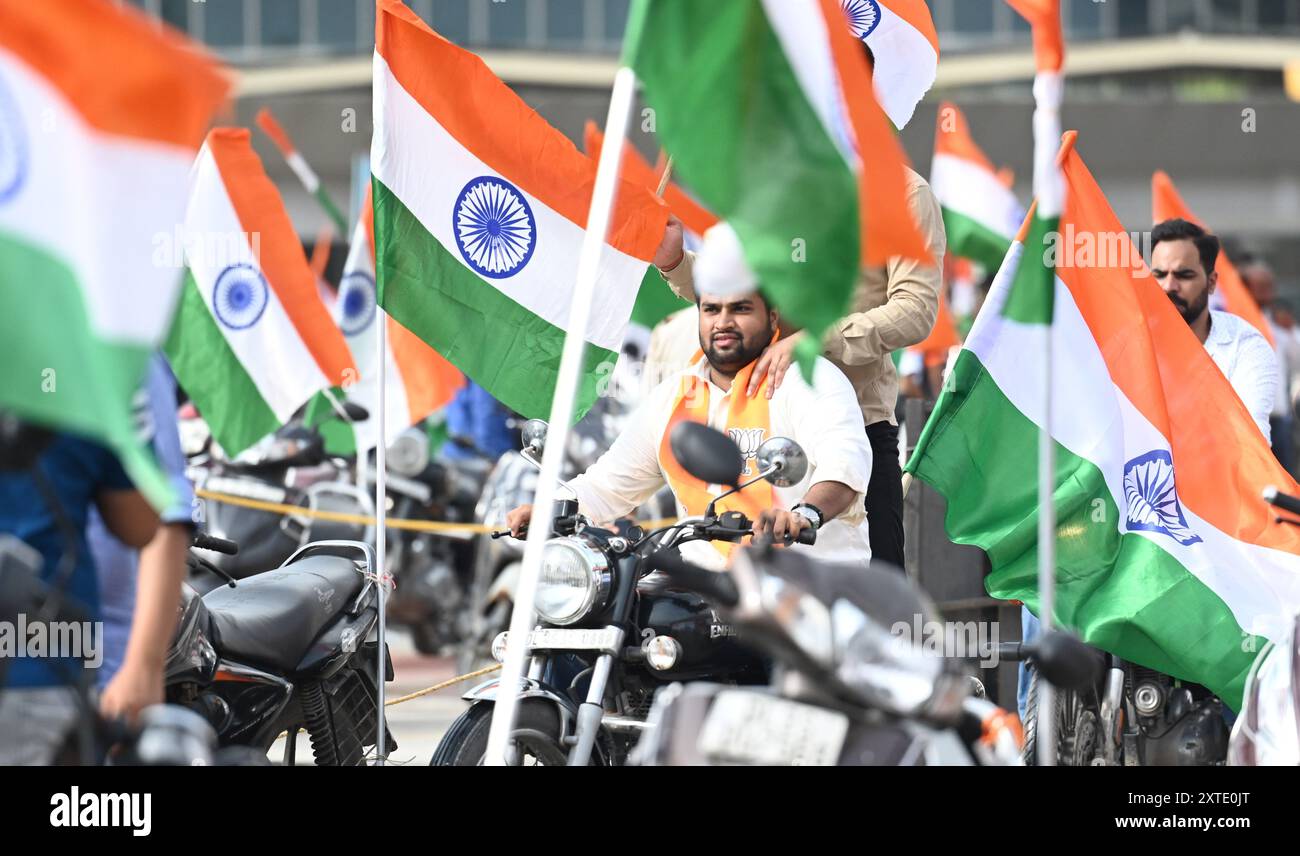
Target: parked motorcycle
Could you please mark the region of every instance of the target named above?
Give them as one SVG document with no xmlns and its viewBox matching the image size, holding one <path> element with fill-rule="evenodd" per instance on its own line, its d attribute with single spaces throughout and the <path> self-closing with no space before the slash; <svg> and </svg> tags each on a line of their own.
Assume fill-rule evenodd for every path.
<svg viewBox="0 0 1300 856">
<path fill-rule="evenodd" d="M 373 498 L 353 484 L 350 462 L 326 456 L 320 432 L 294 420 L 231 459 L 210 442 L 191 448 L 190 465 L 187 473 L 198 488 L 251 500 L 303 507 L 307 512 L 322 511 L 361 515 L 373 514 Z M 373 540 L 373 527 L 281 513 L 214 501 L 204 503 L 204 529 L 211 535 L 240 544 L 242 548 L 235 557 L 215 552 L 205 556 L 211 565 L 240 580 L 278 566 L 303 545 L 322 540 Z M 223 583 L 220 576 L 201 574 L 191 577 L 191 584 L 203 593 Z M 367 417 L 363 408 L 346 402 L 349 415 L 359 421 Z M 185 432 L 192 435 L 198 430 L 189 425 Z"/>
<path fill-rule="evenodd" d="M 299 547 L 279 568 L 238 580 L 227 573 L 225 584 L 201 595 L 188 585 L 183 587 L 177 629 L 165 664 L 166 701 L 188 707 L 204 716 L 217 733 L 219 746 L 247 746 L 265 755 L 281 732 L 287 732 L 284 763 L 294 764 L 297 732 L 308 732 L 316 765 L 362 765 L 377 736 L 377 641 L 372 638 L 378 622 L 375 556 L 368 544 L 354 541 L 325 541 Z M 200 538 L 197 543 L 211 551 L 229 549 L 222 542 Z M 384 681 L 393 680 L 391 660 L 386 650 Z M 385 754 L 397 748 L 389 732 Z"/>
<path fill-rule="evenodd" d="M 768 680 L 765 662 L 735 638 L 735 628 L 721 620 L 708 600 L 660 576 L 651 578 L 653 555 L 699 541 L 738 542 L 752 534 L 752 522 L 739 512 L 715 513 L 712 504 L 706 513 L 644 534 L 637 526 L 614 532 L 596 527 L 579 515 L 575 500 L 557 502 L 551 526 L 555 536 L 544 548 L 536 605 L 541 625 L 529 634 L 529 666 L 522 692 L 513 742 L 517 763 L 543 765 L 620 765 L 646 726 L 646 718 L 656 690 L 670 683 L 693 679 L 732 684 L 758 684 Z M 463 766 L 480 764 L 485 754 L 489 728 L 500 681 L 494 678 L 472 689 L 463 697 L 472 703 L 447 732 L 430 762 L 434 765 Z M 759 475 L 751 481 L 733 486 L 726 496 L 764 479 L 779 485 L 799 482 L 808 466 L 801 449 L 785 438 L 773 438 L 758 449 Z M 525 430 L 526 457 L 536 463 L 545 442 L 545 424 L 533 420 Z M 492 643 L 495 658 L 502 661 L 509 634 L 503 633 Z M 800 543 L 813 543 L 816 533 L 804 529 Z"/>
</svg>

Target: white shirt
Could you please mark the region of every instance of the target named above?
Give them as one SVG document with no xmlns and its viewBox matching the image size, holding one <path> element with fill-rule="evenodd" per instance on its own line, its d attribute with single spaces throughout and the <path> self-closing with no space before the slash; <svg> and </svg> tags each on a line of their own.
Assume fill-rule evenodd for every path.
<svg viewBox="0 0 1300 856">
<path fill-rule="evenodd" d="M 1230 313 L 1210 310 L 1210 329 L 1205 345 L 1206 350 L 1232 385 L 1234 390 L 1245 405 L 1266 439 L 1271 441 L 1269 417 L 1274 408 L 1279 382 L 1279 367 L 1276 353 L 1263 335 L 1246 321 Z"/>
<path fill-rule="evenodd" d="M 791 438 L 802 447 L 809 460 L 809 472 L 799 484 L 788 488 L 772 487 L 774 505 L 785 510 L 800 502 L 813 484 L 829 481 L 842 482 L 857 493 L 844 512 L 820 526 L 815 546 L 793 545 L 793 549 L 809 550 L 825 561 L 867 563 L 870 555 L 864 500 L 871 472 L 872 456 L 854 389 L 844 374 L 826 359 L 818 357 L 811 386 L 805 381 L 798 366 L 792 366 L 769 402 L 770 431 L 756 443 L 752 437 L 742 444 L 748 470 L 755 474 L 754 453 L 763 440 L 776 436 Z M 609 521 L 627 514 L 667 483 L 658 456 L 663 436 L 679 394 L 682 376 L 694 374 L 705 379 L 709 386 L 709 425 L 721 429 L 725 423 L 732 392 L 722 390 L 710 381 L 707 360 L 701 358 L 698 363 L 656 386 L 627 421 L 627 427 L 610 448 L 590 469 L 570 482 L 583 513 L 597 521 Z M 702 564 L 718 566 L 718 552 L 700 543 L 704 550 L 684 548 L 684 556 Z M 678 515 L 686 513 L 679 499 Z"/>
</svg>

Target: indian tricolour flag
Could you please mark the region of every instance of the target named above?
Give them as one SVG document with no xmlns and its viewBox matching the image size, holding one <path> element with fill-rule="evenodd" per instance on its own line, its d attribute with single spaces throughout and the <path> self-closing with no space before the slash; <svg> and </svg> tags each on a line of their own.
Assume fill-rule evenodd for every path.
<svg viewBox="0 0 1300 856">
<path fill-rule="evenodd" d="M 346 339 L 359 373 L 358 380 L 346 388 L 346 397 L 370 411 L 371 418 L 355 425 L 356 450 L 366 451 L 376 446 L 378 441 L 377 397 L 379 377 L 377 354 L 378 313 L 376 301 L 373 238 L 373 209 L 369 189 L 364 198 L 361 216 L 355 229 L 333 310 L 333 316 Z M 385 420 L 386 442 L 390 443 L 406 429 L 446 405 L 463 382 L 461 373 L 435 351 L 390 316 L 383 316 L 386 325 L 385 348 Z"/>
<path fill-rule="evenodd" d="M 549 415 L 597 166 L 494 76 L 478 57 L 440 37 L 399 1 L 379 0 L 374 61 L 374 130 L 371 158 L 379 303 L 387 312 L 507 406 L 529 417 Z M 593 404 L 602 377 L 614 368 L 641 280 L 664 232 L 668 210 L 648 191 L 624 181 L 620 186 L 592 304 L 577 415 Z"/>
<path fill-rule="evenodd" d="M 1025 216 L 1025 210 L 972 137 L 965 116 L 955 104 L 945 102 L 939 107 L 934 155 L 931 168 L 930 185 L 941 206 L 950 255 L 976 260 L 990 272 L 999 268 Z"/>
<path fill-rule="evenodd" d="M 865 51 L 854 41 L 839 4 L 830 0 L 764 0 L 760 2 L 695 3 L 676 0 L 639 0 L 633 5 L 624 58 L 641 79 L 649 105 L 654 109 L 655 130 L 682 177 L 707 208 L 733 226 L 742 243 L 746 262 L 783 313 L 797 326 L 813 334 L 805 340 L 813 345 L 819 332 L 846 314 L 861 265 L 883 265 L 890 257 L 933 259 L 906 205 L 905 157 L 888 121 L 873 97 Z"/>
<path fill-rule="evenodd" d="M 993 569 L 985 584 L 991 595 L 1039 606 L 1036 564 L 1038 502 L 1033 451 L 1043 422 L 1046 381 L 1038 354 L 1050 318 L 1056 355 L 1051 380 L 1051 434 L 1055 442 L 1056 577 L 1055 618 L 1088 642 L 1144 666 L 1206 685 L 1234 707 L 1239 705 L 1245 677 L 1263 638 L 1277 640 L 1300 607 L 1300 531 L 1276 522 L 1260 494 L 1268 484 L 1296 493 L 1296 483 L 1279 465 L 1240 400 L 1148 271 L 1080 156 L 1069 146 L 1063 160 L 1065 202 L 1056 243 L 1013 244 L 907 469 L 934 486 L 947 500 L 946 531 L 955 542 L 978 545 L 988 553 Z M 1039 302 L 1039 315 L 1004 311 L 1017 269 L 1044 270 L 1053 286 L 1052 311 Z M 1059 234 L 1086 235 L 1126 249 L 1120 256 L 1074 267 Z"/>
<path fill-rule="evenodd" d="M 169 245 L 184 212 L 186 176 L 208 123 L 224 99 L 228 86 L 214 63 L 140 14 L 107 2 L 0 0 L 0 366 L 0 407 L 36 422 L 94 437 L 116 448 L 136 483 L 158 502 L 166 496 L 165 483 L 144 456 L 132 430 L 131 401 L 149 357 L 164 337 L 176 306 L 181 272 Z"/>
<path fill-rule="evenodd" d="M 936 80 L 940 53 L 938 35 L 926 0 L 839 0 L 854 36 L 870 47 L 875 60 L 873 83 L 876 97 L 894 125 L 900 129 L 905 127 L 913 115 L 916 107 Z"/>
<path fill-rule="evenodd" d="M 177 377 L 226 453 L 233 456 L 281 426 L 318 390 L 355 381 L 357 371 L 344 340 L 317 292 L 316 280 L 280 198 L 252 147 L 247 129 L 217 128 L 210 132 L 191 171 L 189 204 L 185 220 L 186 274 L 180 307 L 165 350 Z"/>
</svg>

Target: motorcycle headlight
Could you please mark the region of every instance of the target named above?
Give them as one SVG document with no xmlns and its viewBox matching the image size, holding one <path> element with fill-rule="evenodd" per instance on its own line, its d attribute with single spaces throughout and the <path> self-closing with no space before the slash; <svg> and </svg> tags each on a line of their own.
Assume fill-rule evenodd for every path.
<svg viewBox="0 0 1300 856">
<path fill-rule="evenodd" d="M 409 428 L 403 432 L 386 448 L 386 468 L 397 475 L 409 478 L 416 477 L 425 470 L 429 461 L 429 438 L 422 428 Z"/>
<path fill-rule="evenodd" d="M 561 626 L 575 623 L 594 611 L 604 607 L 610 590 L 611 578 L 608 561 L 602 551 L 581 537 L 552 538 L 544 548 L 535 607 L 542 620 L 548 623 Z"/>
</svg>

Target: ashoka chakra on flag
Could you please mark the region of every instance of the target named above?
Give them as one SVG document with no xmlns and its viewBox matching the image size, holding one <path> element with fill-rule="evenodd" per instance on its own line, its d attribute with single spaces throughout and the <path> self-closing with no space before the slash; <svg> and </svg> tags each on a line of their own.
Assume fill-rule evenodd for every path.
<svg viewBox="0 0 1300 856">
<path fill-rule="evenodd" d="M 1161 532 L 1186 546 L 1203 540 L 1189 529 L 1176 493 L 1172 458 L 1169 451 L 1158 449 L 1127 462 L 1124 472 L 1124 492 L 1128 506 L 1127 519 L 1129 529 Z"/>
<path fill-rule="evenodd" d="M 240 263 L 229 266 L 219 275 L 213 289 L 213 306 L 218 320 L 227 327 L 237 330 L 246 329 L 257 323 L 269 302 L 269 287 L 261 272 L 250 264 Z"/>
<path fill-rule="evenodd" d="M 466 263 L 479 274 L 491 278 L 504 278 L 514 275 L 529 261 L 536 243 L 536 226 L 532 211 L 523 195 L 506 180 L 490 176 L 483 176 L 471 180 L 460 193 L 453 210 L 453 228 L 458 247 Z"/>
<path fill-rule="evenodd" d="M 363 271 L 354 271 L 344 277 L 340 286 L 338 299 L 341 303 L 340 329 L 347 337 L 355 336 L 368 328 L 375 315 L 376 307 L 375 285 L 373 279 Z"/>
<path fill-rule="evenodd" d="M 17 194 L 24 182 L 28 169 L 28 148 L 16 102 L 2 79 L 0 79 L 0 204 L 4 203 Z"/>
<path fill-rule="evenodd" d="M 841 6 L 849 21 L 850 26 L 855 37 L 859 39 L 866 39 L 876 28 L 879 24 L 881 19 L 881 10 L 877 0 L 842 0 Z"/>
</svg>

